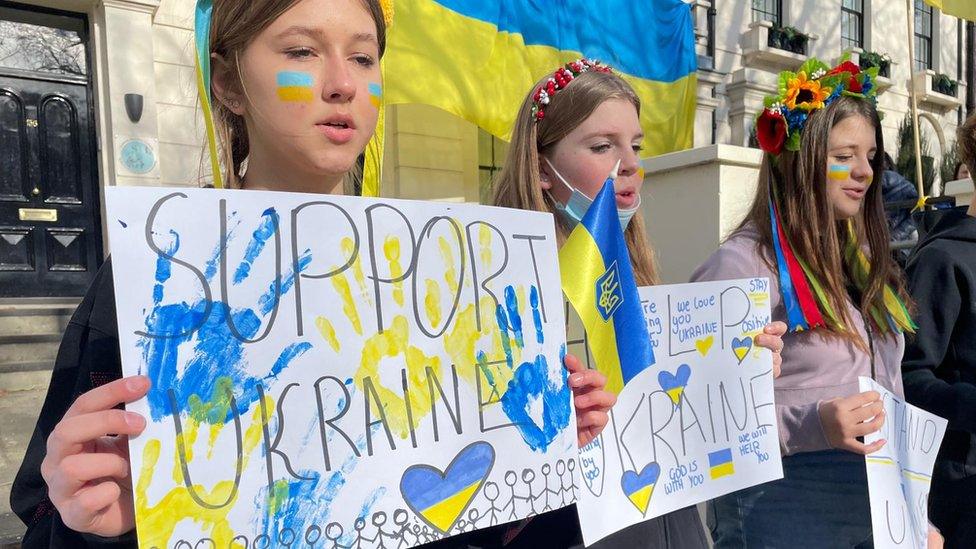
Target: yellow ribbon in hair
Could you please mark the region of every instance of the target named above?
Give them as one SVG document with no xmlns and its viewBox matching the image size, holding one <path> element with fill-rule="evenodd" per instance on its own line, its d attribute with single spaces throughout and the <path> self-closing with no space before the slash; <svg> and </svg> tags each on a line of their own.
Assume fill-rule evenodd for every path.
<svg viewBox="0 0 976 549">
<path fill-rule="evenodd" d="M 210 30 L 213 5 L 211 0 L 197 0 L 195 11 L 195 46 L 196 51 L 195 60 L 197 87 L 204 118 L 206 130 L 206 135 L 211 165 L 214 187 L 219 189 L 224 188 L 219 159 L 219 152 L 212 110 L 210 87 L 211 76 L 210 71 Z"/>
<path fill-rule="evenodd" d="M 883 291 L 883 303 L 889 318 L 899 330 L 911 333 L 915 333 L 917 326 L 912 319 L 906 307 L 897 294 L 887 283 Z M 853 222 L 849 220 L 847 225 L 848 233 L 847 254 L 854 260 L 853 271 L 855 282 L 862 290 L 866 287 L 871 268 L 869 260 L 857 243 Z M 880 312 L 872 308 L 870 313 L 882 331 L 887 331 Z"/>
</svg>

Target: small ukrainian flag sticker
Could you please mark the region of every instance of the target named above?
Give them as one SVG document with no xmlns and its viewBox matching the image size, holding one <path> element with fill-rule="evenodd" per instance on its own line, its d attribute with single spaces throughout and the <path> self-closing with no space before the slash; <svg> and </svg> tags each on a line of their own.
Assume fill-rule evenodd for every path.
<svg viewBox="0 0 976 549">
<path fill-rule="evenodd" d="M 726 449 L 713 452 L 708 454 L 708 458 L 711 478 L 714 479 L 734 474 L 734 467 L 731 449 Z"/>
</svg>

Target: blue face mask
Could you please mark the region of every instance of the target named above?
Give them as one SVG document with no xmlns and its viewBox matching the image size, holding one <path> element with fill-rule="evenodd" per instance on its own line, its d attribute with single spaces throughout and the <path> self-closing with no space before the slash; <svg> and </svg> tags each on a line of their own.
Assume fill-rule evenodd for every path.
<svg viewBox="0 0 976 549">
<path fill-rule="evenodd" d="M 554 167 L 548 159 L 543 158 L 556 178 L 571 191 L 571 196 L 565 205 L 561 203 L 551 195 L 557 212 L 569 225 L 571 229 L 580 223 L 591 205 L 593 200 L 571 185 Z M 640 208 L 641 204 L 641 198 L 639 194 L 636 206 L 626 209 L 618 208 L 618 217 L 622 231 L 626 230 L 631 220 Z"/>
</svg>

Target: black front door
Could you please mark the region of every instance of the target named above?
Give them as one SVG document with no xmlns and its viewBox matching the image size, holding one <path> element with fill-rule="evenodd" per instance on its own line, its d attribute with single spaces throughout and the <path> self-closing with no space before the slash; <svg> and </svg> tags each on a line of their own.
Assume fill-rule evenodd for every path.
<svg viewBox="0 0 976 549">
<path fill-rule="evenodd" d="M 88 61 L 87 23 L 83 16 L 42 11 L 0 1 L 0 298 L 19 297 L 62 297 L 83 295 L 102 259 L 101 227 Z"/>
</svg>

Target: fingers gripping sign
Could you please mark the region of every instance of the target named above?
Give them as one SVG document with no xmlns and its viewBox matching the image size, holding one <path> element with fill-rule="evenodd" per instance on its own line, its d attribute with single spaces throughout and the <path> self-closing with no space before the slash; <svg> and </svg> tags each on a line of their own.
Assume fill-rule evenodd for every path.
<svg viewBox="0 0 976 549">
<path fill-rule="evenodd" d="M 821 402 L 818 408 L 823 429 L 828 441 L 832 447 L 866 455 L 881 449 L 886 443 L 886 439 L 880 439 L 870 444 L 863 443 L 858 438 L 880 430 L 885 420 L 885 413 L 881 395 L 876 391 L 867 391 L 849 397 L 837 398 Z"/>
<path fill-rule="evenodd" d="M 48 438 L 46 455 L 41 465 L 41 473 L 48 486 L 48 495 L 59 511 L 62 521 L 70 528 L 103 536 L 118 536 L 132 529 L 135 523 L 132 496 L 132 485 L 129 471 L 127 438 L 142 433 L 146 424 L 145 419 L 136 413 L 115 409 L 117 405 L 132 402 L 144 396 L 149 389 L 148 378 L 137 376 L 114 381 L 86 393 L 77 399 Z"/>
<path fill-rule="evenodd" d="M 605 375 L 595 370 L 585 368 L 578 358 L 568 353 L 564 360 L 565 367 L 570 372 L 569 383 L 572 388 L 577 417 L 577 426 L 578 444 L 581 449 L 594 440 L 602 431 L 609 420 L 609 411 L 616 402 L 616 395 L 605 390 L 607 380 Z"/>
</svg>

